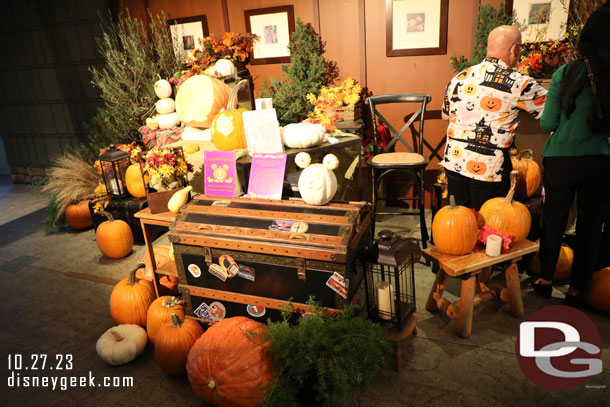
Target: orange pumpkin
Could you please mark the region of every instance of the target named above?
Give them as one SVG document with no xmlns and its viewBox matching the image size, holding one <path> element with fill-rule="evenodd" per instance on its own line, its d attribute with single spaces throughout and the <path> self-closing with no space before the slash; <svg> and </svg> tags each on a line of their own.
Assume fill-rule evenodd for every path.
<svg viewBox="0 0 610 407">
<path fill-rule="evenodd" d="M 589 305 L 599 310 L 610 313 L 610 266 L 593 273 L 590 291 L 584 296 Z"/>
<path fill-rule="evenodd" d="M 93 225 L 91 214 L 89 208 L 89 200 L 79 202 L 78 204 L 72 204 L 67 206 L 65 212 L 65 216 L 66 220 L 70 226 L 75 229 L 84 229 L 89 227 Z"/>
<path fill-rule="evenodd" d="M 469 160 L 467 163 L 466 167 L 468 171 L 474 174 L 481 175 L 485 173 L 487 169 L 485 163 L 483 162 L 479 162 L 477 158 L 473 160 Z"/>
<path fill-rule="evenodd" d="M 555 281 L 559 281 L 567 279 L 571 274 L 574 254 L 574 250 L 570 247 L 564 244 L 562 244 L 554 273 L 552 279 Z M 539 252 L 536 252 L 531 258 L 529 266 L 531 271 L 537 275 L 541 275 L 541 266 Z"/>
<path fill-rule="evenodd" d="M 117 259 L 122 258 L 129 254 L 132 250 L 133 246 L 133 234 L 128 224 L 122 220 L 115 220 L 113 215 L 106 211 L 98 211 L 109 219 L 101 223 L 98 227 L 96 233 L 96 240 L 98 248 L 104 256 Z"/>
<path fill-rule="evenodd" d="M 273 361 L 269 352 L 265 349 L 269 342 L 264 340 L 267 331 L 265 325 L 245 317 L 233 317 L 224 319 L 210 327 L 197 341 L 188 354 L 187 369 L 188 379 L 195 393 L 205 401 L 216 406 L 231 407 L 251 407 L 260 406 L 266 389 L 273 377 Z M 260 340 L 251 340 L 245 336 L 248 331 L 253 331 Z"/>
<path fill-rule="evenodd" d="M 143 198 L 147 196 L 146 191 L 147 186 L 149 181 L 149 177 L 147 173 L 143 178 L 141 173 L 140 164 L 131 164 L 127 169 L 125 175 L 125 181 L 128 192 L 133 196 L 139 198 Z"/>
<path fill-rule="evenodd" d="M 529 210 L 522 203 L 513 200 L 518 172 L 514 170 L 510 173 L 511 185 L 506 198 L 493 198 L 485 202 L 480 209 L 480 215 L 486 224 L 502 233 L 512 235 L 514 243 L 525 239 L 529 232 L 531 224 L 531 216 Z"/>
<path fill-rule="evenodd" d="M 517 186 L 516 185 L 515 197 L 520 200 L 524 200 L 532 196 L 539 187 L 541 179 L 541 171 L 539 166 L 533 159 L 533 153 L 531 149 L 527 149 L 520 152 L 511 158 L 513 169 L 518 171 Z"/>
<path fill-rule="evenodd" d="M 191 127 L 200 127 L 209 128 L 215 116 L 224 108 L 226 108 L 231 92 L 231 88 L 221 81 L 210 77 L 206 75 L 194 75 L 186 80 L 179 88 L 176 96 L 175 105 L 176 111 L 181 121 Z"/>
<path fill-rule="evenodd" d="M 155 294 L 153 286 L 151 282 L 144 280 L 137 280 L 135 275 L 137 269 L 142 265 L 140 263 L 130 271 L 129 276 L 123 279 L 116 284 L 112 292 L 110 299 L 110 309 L 113 320 L 118 324 L 134 324 L 142 326 L 146 326 L 148 308 L 155 298 Z"/>
<path fill-rule="evenodd" d="M 491 96 L 483 96 L 481 99 L 480 106 L 482 109 L 493 112 L 496 112 L 500 110 L 502 106 L 502 102 L 500 98 L 496 98 Z"/>
<path fill-rule="evenodd" d="M 244 149 L 247 147 L 242 116 L 246 109 L 239 109 L 235 110 L 227 110 L 217 114 L 214 119 L 211 126 L 212 140 L 214 144 L 218 149 L 227 151 L 239 149 Z"/>
<path fill-rule="evenodd" d="M 195 320 L 182 317 L 184 321 L 175 313 L 171 315 L 171 320 L 160 328 L 156 336 L 155 349 L 155 361 L 162 371 L 172 376 L 185 375 L 188 354 L 195 343 L 201 336 L 204 332 L 199 323 Z"/>
<path fill-rule="evenodd" d="M 477 220 L 472 210 L 463 206 L 456 205 L 455 198 L 452 194 L 450 197 L 450 204 L 444 207 L 437 212 L 434 218 L 432 226 L 432 233 L 436 247 L 440 252 L 455 255 L 461 255 L 469 253 L 476 245 L 478 234 L 478 229 Z"/>
<path fill-rule="evenodd" d="M 184 305 L 182 300 L 173 296 L 161 296 L 152 302 L 148 310 L 146 327 L 149 340 L 153 343 L 155 343 L 155 338 L 160 328 L 170 322 L 172 314 L 176 314 L 181 318 L 185 317 Z"/>
</svg>

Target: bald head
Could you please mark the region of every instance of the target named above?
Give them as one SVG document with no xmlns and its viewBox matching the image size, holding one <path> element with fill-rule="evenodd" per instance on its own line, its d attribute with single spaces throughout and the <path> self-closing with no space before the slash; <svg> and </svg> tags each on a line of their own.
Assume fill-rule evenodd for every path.
<svg viewBox="0 0 610 407">
<path fill-rule="evenodd" d="M 510 66 L 515 66 L 518 61 L 519 52 L 518 45 L 521 41 L 521 34 L 518 28 L 514 26 L 504 25 L 495 28 L 490 33 L 488 37 L 487 50 L 487 56 L 499 58 Z"/>
</svg>

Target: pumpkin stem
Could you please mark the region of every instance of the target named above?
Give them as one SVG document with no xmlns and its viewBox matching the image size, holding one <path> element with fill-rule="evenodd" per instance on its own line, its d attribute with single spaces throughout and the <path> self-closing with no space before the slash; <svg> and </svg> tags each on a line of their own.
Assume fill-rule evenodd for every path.
<svg viewBox="0 0 610 407">
<path fill-rule="evenodd" d="M 109 222 L 114 222 L 115 220 L 113 216 L 110 212 L 102 210 L 98 210 L 94 212 L 97 214 L 101 214 L 107 218 Z"/>
<path fill-rule="evenodd" d="M 124 338 L 118 331 L 113 330 L 109 332 L 114 336 L 117 341 L 118 342 L 119 342 L 125 339 Z"/>
<path fill-rule="evenodd" d="M 132 286 L 137 283 L 136 276 L 136 274 L 137 270 L 146 265 L 143 263 L 139 263 L 130 271 L 129 276 L 128 285 L 131 286 Z"/>
<path fill-rule="evenodd" d="M 183 326 L 183 321 L 181 320 L 177 314 L 173 313 L 171 315 L 172 324 L 173 322 L 172 328 L 181 328 L 182 324 Z"/>
<path fill-rule="evenodd" d="M 515 192 L 517 181 L 518 175 L 518 171 L 516 170 L 512 170 L 510 174 L 510 179 L 511 183 L 510 188 L 506 197 L 503 202 L 508 205 L 512 205 L 513 197 Z"/>
<path fill-rule="evenodd" d="M 163 301 L 162 306 L 166 308 L 172 308 L 178 305 L 182 305 L 183 303 L 184 302 L 180 299 L 174 296 L 167 298 Z"/>
<path fill-rule="evenodd" d="M 212 390 L 216 388 L 216 384 L 214 379 L 213 378 L 209 378 L 207 382 L 207 387 Z"/>
<path fill-rule="evenodd" d="M 520 152 L 514 157 L 516 161 L 523 159 L 523 158 L 528 159 L 533 159 L 533 150 L 531 149 L 525 149 Z"/>
<path fill-rule="evenodd" d="M 457 206 L 454 195 L 450 195 L 449 199 L 450 209 L 456 209 L 458 208 L 458 204 Z"/>
<path fill-rule="evenodd" d="M 245 87 L 246 83 L 247 85 L 249 81 L 244 79 L 237 83 L 230 93 L 229 99 L 227 105 L 227 111 L 235 110 L 235 106 L 238 92 L 241 88 Z"/>
</svg>

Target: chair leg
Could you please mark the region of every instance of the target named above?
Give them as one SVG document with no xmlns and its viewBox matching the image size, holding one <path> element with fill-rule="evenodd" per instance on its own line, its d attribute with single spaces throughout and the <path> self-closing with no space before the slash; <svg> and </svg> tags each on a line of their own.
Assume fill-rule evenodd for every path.
<svg viewBox="0 0 610 407">
<path fill-rule="evenodd" d="M 372 210 L 371 233 L 371 242 L 374 242 L 375 238 L 376 217 L 377 215 L 377 194 L 378 182 L 377 171 L 374 169 L 372 169 L 372 177 L 373 183 L 371 200 L 372 198 Z"/>
<path fill-rule="evenodd" d="M 423 249 L 427 249 L 427 242 L 429 238 L 426 224 L 425 215 L 425 199 L 423 185 L 423 169 L 418 175 L 418 183 L 419 195 L 418 197 L 420 221 L 420 229 Z"/>
</svg>

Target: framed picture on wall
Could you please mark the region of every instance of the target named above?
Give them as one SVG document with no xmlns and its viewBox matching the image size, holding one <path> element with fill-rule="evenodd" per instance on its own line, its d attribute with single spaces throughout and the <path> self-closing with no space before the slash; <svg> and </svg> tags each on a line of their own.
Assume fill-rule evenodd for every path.
<svg viewBox="0 0 610 407">
<path fill-rule="evenodd" d="M 254 42 L 253 58 L 249 62 L 254 65 L 259 64 L 264 64 L 285 63 L 290 62 L 290 54 L 288 47 L 291 35 L 295 29 L 295 22 L 293 5 L 275 7 L 245 10 L 244 12 L 246 25 L 246 31 L 258 35 L 259 39 Z"/>
<path fill-rule="evenodd" d="M 200 16 L 195 16 L 176 19 L 170 19 L 168 23 L 171 33 L 175 53 L 187 52 L 200 46 L 199 40 L 210 35 L 206 15 L 198 15 Z"/>
<path fill-rule="evenodd" d="M 506 12 L 514 12 L 516 20 L 522 32 L 522 42 L 541 42 L 560 39 L 564 34 L 567 23 L 570 0 L 509 0 L 506 4 Z"/>
<path fill-rule="evenodd" d="M 403 56 L 446 54 L 448 14 L 448 0 L 386 0 L 386 57 Z"/>
</svg>

